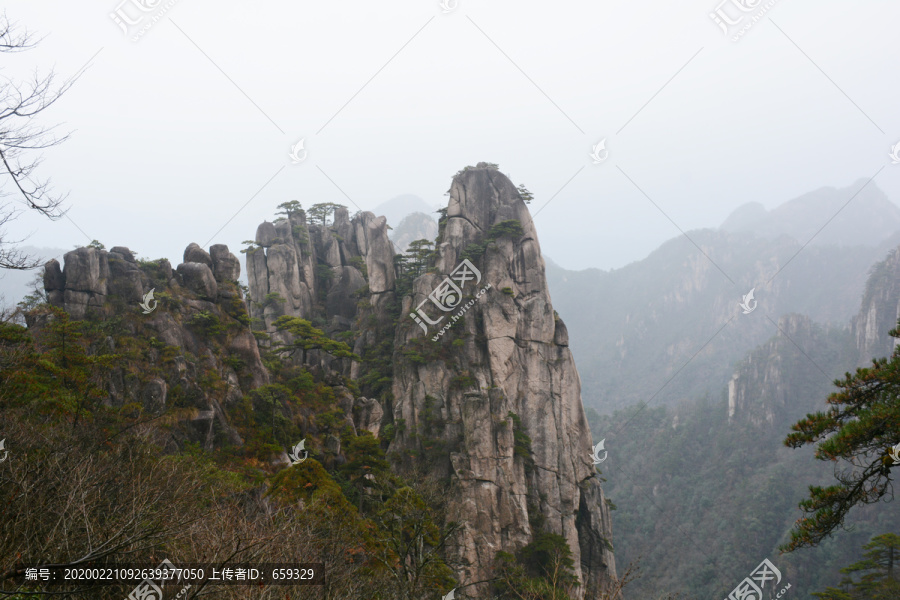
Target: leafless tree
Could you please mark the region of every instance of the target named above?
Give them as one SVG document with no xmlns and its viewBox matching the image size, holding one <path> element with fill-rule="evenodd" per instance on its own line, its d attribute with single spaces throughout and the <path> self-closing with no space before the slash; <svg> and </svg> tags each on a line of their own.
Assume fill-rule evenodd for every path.
<svg viewBox="0 0 900 600">
<path fill-rule="evenodd" d="M 49 178 L 39 179 L 36 172 L 42 161 L 41 151 L 65 141 L 69 135 L 57 136 L 54 132 L 56 126 L 45 126 L 37 122 L 38 115 L 51 106 L 74 84 L 81 72 L 57 87 L 55 72 L 42 75 L 36 71 L 30 79 L 19 81 L 0 75 L 0 196 L 12 200 L 0 205 L 0 268 L 26 270 L 38 266 L 41 262 L 27 255 L 14 246 L 24 240 L 8 240 L 3 233 L 4 226 L 21 214 L 16 205 L 22 205 L 52 220 L 60 219 L 65 213 L 61 206 L 67 195 L 54 192 Z M 33 34 L 13 23 L 4 12 L 0 17 L 0 53 L 12 54 L 34 48 L 40 41 Z"/>
</svg>

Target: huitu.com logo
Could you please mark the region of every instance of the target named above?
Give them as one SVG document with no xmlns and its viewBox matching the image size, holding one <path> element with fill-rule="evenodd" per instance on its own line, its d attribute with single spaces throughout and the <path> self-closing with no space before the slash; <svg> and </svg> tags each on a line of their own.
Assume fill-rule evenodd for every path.
<svg viewBox="0 0 900 600">
<path fill-rule="evenodd" d="M 439 4 L 443 15 L 451 12 L 457 8 L 460 0 L 440 0 Z"/>
<path fill-rule="evenodd" d="M 0 458 L 0 463 L 4 462 L 7 459 L 8 455 L 8 451 L 5 450 L 5 439 L 1 440 L 0 441 L 0 451 L 2 451 L 2 458 Z"/>
<path fill-rule="evenodd" d="M 148 293 L 143 296 L 143 300 L 139 305 L 143 310 L 143 314 L 150 314 L 157 307 L 158 303 L 154 298 L 154 294 L 155 288 L 152 288 Z M 150 304 L 152 301 L 152 306 Z"/>
<path fill-rule="evenodd" d="M 461 304 L 463 297 L 463 292 L 466 282 L 473 280 L 476 285 L 480 283 L 482 277 L 480 272 L 468 259 L 464 259 L 417 307 L 415 313 L 410 313 L 410 317 L 427 333 L 428 329 L 426 322 L 430 325 L 436 325 L 443 320 L 444 316 L 431 320 L 422 307 L 429 299 L 440 311 L 449 312 L 455 309 Z M 456 314 L 452 318 L 431 341 L 437 341 L 475 302 L 480 297 L 490 288 L 491 283 L 483 288 Z"/>
<path fill-rule="evenodd" d="M 174 6 L 178 0 L 167 0 L 163 5 L 163 0 L 122 0 L 109 15 L 115 24 L 119 26 L 125 36 L 136 42 L 166 14 L 170 8 Z"/>
<path fill-rule="evenodd" d="M 593 464 L 596 465 L 601 463 L 606 460 L 609 452 L 604 449 L 605 442 L 605 438 L 593 446 L 592 457 Z M 599 455 L 600 451 L 603 451 L 603 456 L 601 459 Z"/>
<path fill-rule="evenodd" d="M 298 141 L 291 149 L 289 156 L 291 159 L 293 164 L 298 164 L 306 159 L 307 155 L 307 151 L 304 148 L 304 142 L 305 138 Z"/>
<path fill-rule="evenodd" d="M 749 314 L 754 311 L 758 303 L 754 299 L 754 294 L 755 288 L 752 288 L 748 294 L 742 296 L 742 302 L 738 304 L 743 310 L 743 314 Z"/>
<path fill-rule="evenodd" d="M 303 462 L 308 456 L 308 451 L 305 450 L 305 438 L 293 447 L 289 455 L 292 461 L 292 466 Z M 302 458 L 300 457 L 301 451 L 303 455 Z"/>
<path fill-rule="evenodd" d="M 900 164 L 900 142 L 892 146 L 889 156 L 892 160 L 892 164 Z"/>
<path fill-rule="evenodd" d="M 900 443 L 893 446 L 889 452 L 889 454 L 895 465 L 896 464 L 900 464 Z M 2 449 L 2 443 L 0 443 L 0 449 Z"/>
<path fill-rule="evenodd" d="M 761 564 L 730 593 L 726 600 L 738 600 L 763 599 L 763 590 L 766 586 L 766 583 L 774 580 L 773 587 L 777 589 L 777 585 L 781 582 L 782 576 L 780 572 L 767 558 Z M 781 598 L 790 588 L 792 584 L 787 584 L 778 594 L 773 596 L 771 592 L 765 597 L 772 598 Z"/>
<path fill-rule="evenodd" d="M 592 151 L 590 154 L 594 164 L 599 164 L 608 159 L 609 153 L 605 146 L 606 142 L 606 138 L 605 138 L 592 147 Z"/>
<path fill-rule="evenodd" d="M 731 36 L 730 39 L 735 42 L 739 41 L 754 25 L 762 19 L 778 0 L 768 0 L 764 4 L 762 0 L 722 0 L 716 7 L 713 12 L 709 13 L 709 17 L 715 22 L 726 36 Z M 726 6 L 731 6 L 726 11 Z"/>
</svg>

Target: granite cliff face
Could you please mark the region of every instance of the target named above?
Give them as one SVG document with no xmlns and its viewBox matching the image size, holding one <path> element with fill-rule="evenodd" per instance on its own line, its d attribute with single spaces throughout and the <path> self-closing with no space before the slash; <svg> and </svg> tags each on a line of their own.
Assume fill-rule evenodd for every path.
<svg viewBox="0 0 900 600">
<path fill-rule="evenodd" d="M 771 426 L 798 418 L 807 412 L 819 409 L 822 400 L 834 391 L 830 380 L 858 367 L 869 366 L 874 358 L 890 357 L 897 343 L 887 332 L 896 327 L 900 314 L 900 247 L 888 252 L 887 258 L 870 267 L 858 313 L 845 327 L 827 328 L 814 322 L 807 316 L 796 314 L 783 315 L 779 320 L 775 336 L 748 353 L 737 365 L 727 387 L 729 421 L 749 422 L 756 426 L 766 425 Z"/>
<path fill-rule="evenodd" d="M 284 361 L 307 370 L 334 390 L 334 401 L 354 434 L 366 430 L 385 440 L 394 470 L 410 475 L 423 474 L 449 486 L 447 518 L 461 523 L 446 556 L 459 581 L 458 598 L 488 597 L 498 551 L 516 553 L 543 533 L 561 535 L 570 547 L 579 583 L 574 598 L 593 598 L 610 588 L 616 577 L 609 509 L 590 455 L 593 443 L 581 401 L 581 383 L 569 348 L 567 329 L 551 305 L 538 239 L 528 210 L 514 185 L 492 165 L 480 163 L 455 175 L 434 251 L 413 275 L 395 254 L 385 217 L 333 207 L 333 222 L 318 212 L 316 224 L 296 205 L 283 218 L 260 224 L 246 254 L 249 287 L 246 300 L 238 283 L 240 261 L 221 244 L 206 251 L 192 243 L 175 270 L 166 259 L 137 262 L 127 248 L 82 248 L 65 255 L 65 270 L 54 260 L 45 266 L 44 284 L 51 301 L 77 319 L 119 319 L 129 335 L 153 340 L 153 355 L 144 359 L 162 366 L 139 374 L 123 365 L 108 383 L 110 405 L 136 401 L 159 413 L 172 406 L 190 409 L 179 416 L 170 441 L 173 450 L 193 440 L 207 448 L 244 443 L 227 415 L 273 409 L 252 399 L 254 390 L 271 382 L 260 351 L 297 340 L 274 324 L 282 316 L 303 318 L 333 339 L 345 340 L 359 358 L 337 358 L 318 348 L 304 349 Z M 331 466 L 346 462 L 339 437 L 328 435 L 325 443 Z M 152 288 L 160 308 L 143 315 L 139 305 Z M 302 434 L 317 435 L 315 419 L 300 415 Z M 290 464 L 286 456 L 275 455 L 270 465 Z M 31 324 L 40 327 L 41 315 L 33 315 Z M 356 385 L 370 397 L 351 392 Z"/>
<path fill-rule="evenodd" d="M 890 252 L 886 258 L 872 267 L 865 289 L 859 313 L 853 320 L 851 326 L 852 335 L 859 353 L 858 366 L 869 366 L 873 358 L 890 357 L 896 345 L 897 341 L 887 333 L 895 327 L 900 316 L 900 247 Z"/>
<path fill-rule="evenodd" d="M 398 432 L 389 449 L 405 457 L 400 468 L 428 467 L 452 481 L 451 512 L 465 516 L 454 550 L 464 584 L 489 579 L 497 551 L 515 552 L 532 540 L 539 522 L 544 530 L 564 536 L 572 551 L 581 586 L 576 598 L 594 597 L 615 578 L 610 516 L 591 458 L 592 441 L 581 401 L 581 385 L 568 344 L 567 328 L 551 307 L 540 248 L 528 210 L 511 181 L 486 163 L 460 172 L 452 182 L 448 211 L 441 228 L 432 269 L 414 280 L 412 294 L 403 299 L 402 316 L 395 339 L 392 416 Z M 461 290 L 437 297 L 447 311 L 428 298 L 450 275 Z M 426 447 L 435 439 L 448 452 L 431 460 Z M 486 589 L 467 590 L 468 597 L 486 597 Z M 523 449 L 521 433 L 530 437 L 530 447 Z M 471 261 L 460 270 L 462 259 Z M 424 323 L 437 322 L 423 331 Z"/>
<path fill-rule="evenodd" d="M 197 442 L 207 449 L 223 444 L 241 445 L 242 440 L 229 423 L 223 408 L 240 401 L 246 391 L 268 383 L 269 376 L 261 361 L 256 339 L 246 326 L 248 322 L 241 290 L 237 283 L 240 272 L 240 261 L 223 245 L 213 245 L 208 253 L 196 244 L 190 244 L 184 252 L 184 260 L 174 271 L 167 259 L 138 263 L 129 248 L 117 246 L 108 251 L 92 247 L 79 248 L 64 255 L 64 268 L 55 260 L 48 261 L 44 270 L 44 286 L 51 305 L 64 309 L 71 318 L 116 322 L 115 335 L 151 340 L 149 356 L 124 358 L 123 364 L 113 369 L 105 385 L 109 395 L 106 402 L 109 406 L 120 407 L 127 403 L 137 403 L 150 414 L 161 414 L 167 407 L 181 409 L 176 418 L 182 427 L 173 429 L 165 445 L 171 449 L 182 446 L 184 442 Z M 111 334 L 106 340 L 106 351 L 128 356 L 128 347 L 117 347 Z M 41 327 L 48 314 L 28 314 L 28 327 Z M 223 382 L 219 387 L 202 385 L 203 378 L 213 374 Z M 155 294 L 148 302 L 149 313 L 144 314 L 139 305 L 151 290 Z M 154 368 L 135 368 L 129 359 L 142 359 Z M 211 322 L 217 324 L 215 341 L 209 334 Z"/>
</svg>

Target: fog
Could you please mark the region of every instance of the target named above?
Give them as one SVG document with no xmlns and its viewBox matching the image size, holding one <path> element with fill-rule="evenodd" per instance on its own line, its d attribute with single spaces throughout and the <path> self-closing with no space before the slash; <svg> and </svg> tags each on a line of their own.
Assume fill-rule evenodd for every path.
<svg viewBox="0 0 900 600">
<path fill-rule="evenodd" d="M 235 253 L 282 201 L 335 202 L 366 211 L 395 196 L 414 193 L 431 205 L 443 202 L 452 174 L 467 165 L 489 160 L 535 195 L 532 210 L 544 253 L 566 269 L 617 268 L 639 259 L 682 231 L 719 225 L 734 208 L 753 200 L 769 208 L 822 186 L 844 187 L 869 178 L 896 202 L 900 195 L 900 169 L 887 155 L 900 138 L 895 40 L 900 4 L 778 1 L 736 42 L 738 24 L 726 35 L 711 17 L 716 0 L 564 3 L 459 0 L 444 14 L 438 1 L 253 3 L 170 0 L 145 13 L 127 3 L 10 0 L 4 6 L 8 17 L 44 38 L 36 49 L 3 57 L 5 78 L 54 69 L 61 82 L 88 65 L 72 89 L 39 119 L 74 133 L 66 143 L 46 151 L 40 175 L 52 177 L 58 191 L 69 191 L 68 218 L 53 222 L 26 212 L 6 228 L 7 236 L 35 246 L 71 248 L 97 238 L 107 246 L 127 245 L 144 258 L 168 257 L 176 265 L 187 243 L 226 243 Z M 137 24 L 126 35 L 109 14 L 163 15 L 140 35 Z M 603 139 L 609 157 L 596 165 L 589 153 Z M 288 153 L 303 138 L 306 159 L 294 165 Z M 742 14 L 731 2 L 719 6 L 730 17 Z"/>
</svg>

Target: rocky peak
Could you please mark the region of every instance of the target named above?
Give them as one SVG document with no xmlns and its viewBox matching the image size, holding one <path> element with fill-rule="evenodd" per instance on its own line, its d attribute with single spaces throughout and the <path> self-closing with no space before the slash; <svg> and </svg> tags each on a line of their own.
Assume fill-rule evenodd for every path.
<svg viewBox="0 0 900 600">
<path fill-rule="evenodd" d="M 412 294 L 403 299 L 403 314 L 395 340 L 392 416 L 397 432 L 389 450 L 400 457 L 399 469 L 422 467 L 451 481 L 450 512 L 464 516 L 453 552 L 463 585 L 490 579 L 497 551 L 515 552 L 533 540 L 539 529 L 563 536 L 571 549 L 581 585 L 576 598 L 595 597 L 615 579 L 609 512 L 591 458 L 592 441 L 581 400 L 580 382 L 569 347 L 565 326 L 552 309 L 538 240 L 527 208 L 512 182 L 487 162 L 459 172 L 453 180 L 446 219 L 442 221 L 433 269 L 414 280 Z M 467 589 L 468 597 L 487 597 L 485 584 Z"/>
<path fill-rule="evenodd" d="M 151 341 L 147 363 L 155 366 L 151 369 L 136 369 L 124 357 L 121 365 L 114 368 L 105 383 L 108 392 L 107 405 L 120 407 L 128 403 L 137 403 L 152 415 L 174 408 L 182 410 L 167 444 L 172 449 L 187 441 L 199 442 L 207 449 L 218 443 L 242 444 L 241 438 L 228 422 L 223 407 L 238 402 L 246 391 L 268 383 L 270 377 L 261 362 L 257 344 L 247 325 L 249 321 L 244 309 L 243 294 L 237 283 L 240 272 L 239 260 L 223 245 L 214 245 L 209 253 L 193 242 L 184 251 L 184 260 L 174 271 L 167 259 L 137 262 L 129 248 L 117 246 L 108 251 L 92 247 L 79 248 L 64 255 L 64 268 L 54 259 L 45 264 L 43 280 L 51 305 L 64 309 L 73 320 L 103 320 L 114 316 L 120 318 L 119 334 Z M 212 372 L 224 381 L 224 386 L 204 386 L 200 382 Z M 110 352 L 121 352 L 127 358 L 129 348 L 117 349 L 114 337 L 110 335 L 105 342 Z M 38 314 L 28 314 L 28 326 L 40 328 L 46 317 Z M 209 328 L 221 333 L 210 337 Z M 149 312 L 140 305 L 145 302 Z"/>
<path fill-rule="evenodd" d="M 895 340 L 887 333 L 895 327 L 900 316 L 900 247 L 890 252 L 884 260 L 876 264 L 871 268 L 858 315 L 852 320 L 851 331 L 859 353 L 858 366 L 869 366 L 873 358 L 889 357 L 895 348 Z"/>
</svg>

